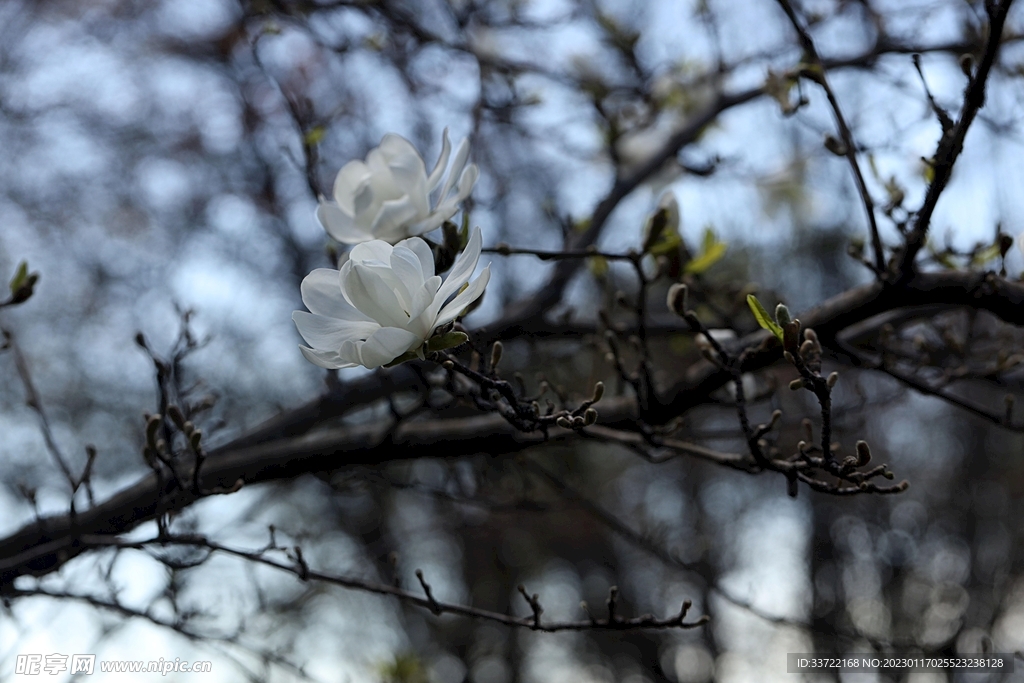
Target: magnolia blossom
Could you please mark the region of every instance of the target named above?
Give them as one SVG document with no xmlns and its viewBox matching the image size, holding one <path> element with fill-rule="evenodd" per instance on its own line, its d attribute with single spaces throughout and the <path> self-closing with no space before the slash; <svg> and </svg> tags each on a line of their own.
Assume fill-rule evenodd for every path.
<svg viewBox="0 0 1024 683">
<path fill-rule="evenodd" d="M 475 228 L 464 252 L 457 258 L 445 280 L 434 274 L 434 260 L 430 249 L 424 240 L 414 236 L 393 246 L 382 240 L 364 242 L 351 249 L 349 260 L 339 270 L 316 269 L 304 279 L 301 286 L 302 301 L 311 312 L 295 311 L 292 316 L 299 332 L 310 347 L 299 346 L 303 354 L 312 363 L 328 369 L 362 366 L 374 368 L 387 364 L 410 352 L 422 356 L 424 344 L 438 328 L 456 319 L 464 308 L 481 296 L 489 280 L 489 265 L 470 283 L 482 250 L 481 230 Z"/>
<path fill-rule="evenodd" d="M 479 175 L 477 167 L 472 164 L 466 165 L 470 150 L 468 139 L 463 139 L 456 150 L 453 163 L 448 170 L 451 145 L 445 128 L 440 158 L 428 177 L 424 161 L 410 142 L 397 134 L 385 134 L 379 147 L 370 151 L 365 161 L 352 160 L 338 172 L 333 189 L 333 201 L 322 198 L 317 211 L 318 219 L 329 234 L 341 243 L 356 244 L 376 239 L 393 243 L 410 236 L 423 234 L 438 227 L 455 214 L 460 203 L 468 197 Z M 432 203 L 431 195 L 437 191 Z"/>
</svg>

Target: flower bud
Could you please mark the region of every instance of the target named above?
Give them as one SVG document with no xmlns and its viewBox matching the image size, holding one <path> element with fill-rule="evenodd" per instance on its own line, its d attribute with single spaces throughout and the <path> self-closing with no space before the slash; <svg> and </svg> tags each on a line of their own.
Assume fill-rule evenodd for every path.
<svg viewBox="0 0 1024 683">
<path fill-rule="evenodd" d="M 824 144 L 826 149 L 837 156 L 846 156 L 848 149 L 846 145 L 840 140 L 830 134 L 825 136 Z"/>
<path fill-rule="evenodd" d="M 790 323 L 792 319 L 788 308 L 784 304 L 780 303 L 776 306 L 775 313 L 776 322 L 782 327 L 784 327 Z"/>
<path fill-rule="evenodd" d="M 496 341 L 492 346 L 491 352 L 490 365 L 492 371 L 496 369 L 502 357 L 503 350 L 503 346 L 500 341 Z"/>
<path fill-rule="evenodd" d="M 857 466 L 862 467 L 868 464 L 871 459 L 871 455 L 870 448 L 866 441 L 861 440 L 857 441 L 855 446 L 857 455 Z"/>
<path fill-rule="evenodd" d="M 789 384 L 789 388 L 794 391 L 798 390 L 804 387 L 804 380 L 800 378 L 792 380 Z"/>
<path fill-rule="evenodd" d="M 189 433 L 189 438 L 190 444 L 193 450 L 198 450 L 200 446 L 200 442 L 202 437 L 202 430 L 196 429 Z"/>
<path fill-rule="evenodd" d="M 667 305 L 670 310 L 680 316 L 684 316 L 688 306 L 688 289 L 686 285 L 681 283 L 676 283 L 669 288 L 667 296 Z"/>
<path fill-rule="evenodd" d="M 183 431 L 187 431 L 184 426 L 186 422 L 183 413 L 177 405 L 172 404 L 167 407 L 167 414 L 176 426 Z"/>
<path fill-rule="evenodd" d="M 593 391 L 591 402 L 594 403 L 600 401 L 604 394 L 605 386 L 603 382 L 599 381 L 595 384 Z"/>
<path fill-rule="evenodd" d="M 964 53 L 958 58 L 958 62 L 961 69 L 965 76 L 971 79 L 974 65 L 974 56 L 968 53 Z"/>
<path fill-rule="evenodd" d="M 598 416 L 598 411 L 593 408 L 588 408 L 584 413 L 583 418 L 585 427 L 592 425 L 597 422 Z"/>
<path fill-rule="evenodd" d="M 155 443 L 157 433 L 162 423 L 162 417 L 158 414 L 154 415 L 150 415 L 147 419 L 146 430 L 146 442 L 151 445 Z"/>
<path fill-rule="evenodd" d="M 573 424 L 571 420 L 564 416 L 561 416 L 556 419 L 556 424 L 560 427 L 566 429 L 573 429 Z"/>
<path fill-rule="evenodd" d="M 833 388 L 836 384 L 839 378 L 838 372 L 832 372 L 828 377 L 826 382 L 829 389 Z"/>
</svg>

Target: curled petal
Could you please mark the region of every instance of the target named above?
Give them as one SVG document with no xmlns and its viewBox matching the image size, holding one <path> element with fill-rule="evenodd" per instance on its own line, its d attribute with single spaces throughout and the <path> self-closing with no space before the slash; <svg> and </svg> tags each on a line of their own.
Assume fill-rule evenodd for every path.
<svg viewBox="0 0 1024 683">
<path fill-rule="evenodd" d="M 451 301 L 441 309 L 435 322 L 435 327 L 442 326 L 456 319 L 465 307 L 472 303 L 482 295 L 489 281 L 489 264 L 474 281 Z"/>
<path fill-rule="evenodd" d="M 441 303 L 460 289 L 470 278 L 477 265 L 482 249 L 482 235 L 479 227 L 475 227 L 471 232 L 466 248 L 457 258 L 438 293 Z"/>
<path fill-rule="evenodd" d="M 382 327 L 364 342 L 356 344 L 360 364 L 371 369 L 386 364 L 422 343 L 422 339 L 415 334 L 404 329 L 389 327 Z"/>
<path fill-rule="evenodd" d="M 294 311 L 293 319 L 300 334 L 306 342 L 315 348 L 325 350 L 339 350 L 346 341 L 366 339 L 381 327 L 377 322 L 369 321 L 349 322 L 301 311 Z"/>
<path fill-rule="evenodd" d="M 356 366 L 358 363 L 349 362 L 344 359 L 336 352 L 323 351 L 306 347 L 300 345 L 300 351 L 307 360 L 320 367 L 327 369 L 338 369 Z"/>
<path fill-rule="evenodd" d="M 442 149 L 438 160 L 434 168 L 431 172 L 427 180 L 427 192 L 433 192 L 441 182 L 450 157 L 451 147 L 448 128 L 446 127 L 443 132 L 442 141 Z"/>
<path fill-rule="evenodd" d="M 331 237 L 342 243 L 349 244 L 354 244 L 374 239 L 372 234 L 358 225 L 354 218 L 350 215 L 345 213 L 338 205 L 332 202 L 322 201 L 319 205 L 316 213 L 318 220 Z"/>
<path fill-rule="evenodd" d="M 350 216 L 356 215 L 355 198 L 360 189 L 368 186 L 372 175 L 370 168 L 361 160 L 354 160 L 347 163 L 338 173 L 333 188 L 333 197 L 338 206 Z"/>
<path fill-rule="evenodd" d="M 300 289 L 303 303 L 312 313 L 320 315 L 347 321 L 370 321 L 370 318 L 356 309 L 345 299 L 341 289 L 339 271 L 328 269 L 316 269 L 303 279 Z"/>
<path fill-rule="evenodd" d="M 443 187 L 438 198 L 439 203 L 444 201 L 459 178 L 468 159 L 470 147 L 468 138 L 464 138 L 460 143 L 456 151 L 453 163 Z"/>
</svg>

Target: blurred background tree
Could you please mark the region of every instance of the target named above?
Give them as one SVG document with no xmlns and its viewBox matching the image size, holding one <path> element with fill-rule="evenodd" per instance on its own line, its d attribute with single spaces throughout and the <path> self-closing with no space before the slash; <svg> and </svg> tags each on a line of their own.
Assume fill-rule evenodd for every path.
<svg viewBox="0 0 1024 683">
<path fill-rule="evenodd" d="M 217 680 L 478 681 L 764 681 L 786 678 L 786 652 L 970 653 L 1024 651 L 1024 529 L 1014 507 L 1024 495 L 1020 408 L 1024 290 L 1014 236 L 1021 232 L 1022 17 L 1009 1 L 669 1 L 561 0 L 30 2 L 0 4 L 0 270 L 13 284 L 0 313 L 5 342 L 0 358 L 0 679 L 13 675 L 17 654 L 97 652 L 99 658 L 212 660 Z M 345 256 L 313 217 L 339 169 L 396 131 L 433 163 L 444 127 L 469 140 L 482 176 L 464 210 L 469 225 L 481 226 L 493 276 L 482 304 L 464 320 L 472 343 L 454 352 L 454 371 L 427 359 L 384 370 L 322 371 L 302 359 L 291 318 L 304 276 Z M 604 382 L 596 424 L 514 430 L 497 412 L 511 403 L 490 394 L 492 342 L 502 341 L 501 373 L 523 404 L 574 412 Z M 813 338 L 778 339 L 760 329 L 746 301 L 754 293 L 770 312 L 781 301 L 820 339 L 821 371 Z M 678 199 L 679 224 L 652 235 L 665 192 Z M 665 304 L 671 283 L 687 284 L 676 313 Z M 539 624 L 577 626 L 552 634 L 529 628 Z M 150 447 L 165 440 L 166 463 Z"/>
</svg>

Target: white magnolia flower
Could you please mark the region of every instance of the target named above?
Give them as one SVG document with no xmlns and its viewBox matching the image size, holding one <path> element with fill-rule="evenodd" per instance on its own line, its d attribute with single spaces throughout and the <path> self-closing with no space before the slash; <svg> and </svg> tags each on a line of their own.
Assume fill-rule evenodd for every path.
<svg viewBox="0 0 1024 683">
<path fill-rule="evenodd" d="M 352 160 L 338 172 L 333 189 L 333 201 L 322 198 L 317 211 L 318 219 L 329 234 L 341 243 L 355 244 L 377 239 L 393 243 L 410 236 L 423 234 L 438 227 L 455 214 L 460 203 L 468 197 L 479 175 L 477 167 L 472 164 L 466 165 L 470 150 L 468 139 L 463 139 L 456 150 L 454 160 L 446 176 L 451 149 L 448 132 L 445 128 L 440 158 L 428 177 L 423 160 L 410 142 L 397 134 L 386 134 L 380 145 L 369 152 L 365 161 Z M 429 196 L 438 191 L 432 203 Z"/>
<path fill-rule="evenodd" d="M 312 363 L 328 369 L 361 366 L 374 368 L 387 364 L 410 351 L 422 356 L 424 342 L 430 339 L 436 329 L 456 319 L 464 308 L 481 296 L 489 280 L 489 264 L 474 281 L 469 282 L 481 255 L 482 241 L 480 229 L 474 228 L 464 253 L 459 255 L 444 281 L 434 273 L 434 260 L 430 249 L 424 240 L 414 236 L 393 246 L 380 239 L 362 243 L 351 249 L 349 260 L 339 270 L 317 269 L 304 278 L 301 287 L 302 300 L 310 312 L 296 311 L 292 316 L 300 334 L 311 348 L 300 346 L 303 355 Z"/>
</svg>

